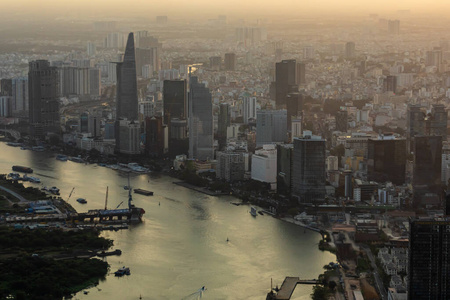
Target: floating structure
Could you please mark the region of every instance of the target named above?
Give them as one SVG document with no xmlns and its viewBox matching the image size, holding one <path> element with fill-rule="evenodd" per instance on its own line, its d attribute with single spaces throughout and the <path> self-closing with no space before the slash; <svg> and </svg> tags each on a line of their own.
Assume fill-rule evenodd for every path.
<svg viewBox="0 0 450 300">
<path fill-rule="evenodd" d="M 274 292 L 273 288 L 267 295 L 266 300 L 289 300 L 291 297 L 298 283 L 299 284 L 309 284 L 314 285 L 319 283 L 319 280 L 315 279 L 306 280 L 302 280 L 301 281 L 299 277 L 286 277 L 280 289 L 278 289 Z"/>
<path fill-rule="evenodd" d="M 12 170 L 17 172 L 28 173 L 33 173 L 33 169 L 32 169 L 28 167 L 20 166 L 14 165 L 16 166 L 12 166 Z"/>
<path fill-rule="evenodd" d="M 134 192 L 138 194 L 141 194 L 147 196 L 153 196 L 154 193 L 151 191 L 146 190 L 142 189 L 134 189 Z"/>
<path fill-rule="evenodd" d="M 117 276 L 120 277 L 124 275 L 130 275 L 130 270 L 129 268 L 124 266 L 114 273 L 116 277 Z"/>
</svg>

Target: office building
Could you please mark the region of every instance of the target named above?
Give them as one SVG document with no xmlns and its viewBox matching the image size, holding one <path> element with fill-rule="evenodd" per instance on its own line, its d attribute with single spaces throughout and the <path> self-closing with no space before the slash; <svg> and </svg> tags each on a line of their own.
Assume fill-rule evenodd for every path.
<svg viewBox="0 0 450 300">
<path fill-rule="evenodd" d="M 120 153 L 125 154 L 135 155 L 140 153 L 140 126 L 138 122 L 131 120 L 133 121 L 123 119 L 116 121 L 117 130 L 116 139 L 116 151 Z M 117 138 L 117 134 L 119 137 L 121 138 Z"/>
<path fill-rule="evenodd" d="M 432 66 L 436 67 L 438 73 L 442 71 L 442 60 L 443 62 L 442 50 L 438 47 L 437 47 L 430 51 L 427 51 L 426 54 L 426 58 L 425 62 L 426 66 Z"/>
<path fill-rule="evenodd" d="M 256 150 L 254 155 L 252 155 L 251 164 L 251 177 L 252 179 L 270 184 L 270 188 L 274 190 L 276 189 L 277 171 L 277 151 L 274 145 L 264 145 L 262 149 Z"/>
<path fill-rule="evenodd" d="M 277 147 L 277 192 L 289 195 L 291 191 L 292 183 L 293 156 L 293 144 L 278 144 Z"/>
<path fill-rule="evenodd" d="M 251 120 L 255 120 L 257 116 L 257 101 L 256 97 L 252 96 L 251 97 L 249 93 L 243 97 L 243 123 L 248 124 L 250 119 Z"/>
<path fill-rule="evenodd" d="M 408 286 L 408 299 L 415 300 L 426 300 L 424 299 L 443 300 L 450 299 L 450 221 L 420 220 L 415 220 L 410 223 L 409 251 Z"/>
<path fill-rule="evenodd" d="M 152 116 L 154 117 L 146 117 L 145 122 L 145 152 L 147 156 L 154 157 L 161 157 L 164 155 L 165 143 L 165 127 L 162 117 L 158 117 Z"/>
<path fill-rule="evenodd" d="M 294 138 L 292 188 L 292 195 L 298 197 L 299 203 L 311 203 L 324 201 L 325 193 L 326 174 L 325 169 L 325 162 L 326 158 L 325 153 L 325 140 L 318 136 L 314 136 L 309 132 L 305 131 L 303 138 Z"/>
<path fill-rule="evenodd" d="M 389 75 L 391 76 L 387 76 L 384 80 L 384 90 L 386 91 L 390 91 L 394 93 L 395 94 L 397 90 L 397 76 L 395 76 Z"/>
<path fill-rule="evenodd" d="M 88 42 L 87 45 L 87 55 L 90 57 L 95 56 L 96 52 L 96 45 L 94 43 L 90 42 Z"/>
<path fill-rule="evenodd" d="M 392 35 L 399 35 L 400 33 L 400 21 L 398 20 L 388 20 L 388 33 Z"/>
<path fill-rule="evenodd" d="M 124 57 L 122 62 L 117 63 L 117 80 L 116 113 L 117 119 L 124 118 L 129 119 L 129 121 L 138 119 L 138 107 L 137 86 L 136 65 L 135 58 L 134 37 L 133 33 L 129 33 L 128 39 Z"/>
<path fill-rule="evenodd" d="M 186 103 L 187 87 L 186 80 L 164 80 L 163 87 L 163 102 L 164 120 L 164 124 L 170 124 L 170 119 L 173 118 L 183 119 L 187 117 L 186 108 Z"/>
<path fill-rule="evenodd" d="M 4 78 L 2 79 L 0 79 L 0 96 L 12 96 L 12 79 Z"/>
<path fill-rule="evenodd" d="M 101 73 L 100 69 L 96 68 L 90 68 L 89 71 L 89 93 L 91 97 L 91 98 L 96 97 L 100 97 L 101 93 Z"/>
<path fill-rule="evenodd" d="M 291 119 L 291 125 L 290 142 L 293 143 L 294 138 L 303 136 L 302 135 L 302 127 L 303 129 L 302 122 L 302 116 L 293 116 Z"/>
<path fill-rule="evenodd" d="M 303 112 L 303 105 L 304 97 L 302 94 L 298 93 L 289 93 L 286 98 L 287 120 L 287 128 L 288 132 L 291 132 L 292 128 L 292 117 L 295 116 L 302 116 Z"/>
<path fill-rule="evenodd" d="M 218 127 L 218 129 L 217 134 L 219 146 L 219 150 L 224 150 L 227 144 L 227 129 L 231 122 L 230 109 L 230 108 L 229 104 L 223 103 L 219 106 Z"/>
<path fill-rule="evenodd" d="M 37 137 L 41 137 L 48 132 L 60 133 L 59 98 L 59 78 L 58 69 L 55 67 L 51 67 L 49 62 L 46 60 L 37 60 L 29 63 L 28 83 L 29 101 L 29 120 L 31 128 L 31 135 Z"/>
<path fill-rule="evenodd" d="M 406 139 L 369 139 L 368 144 L 368 159 L 367 163 L 368 171 L 368 180 L 382 183 L 389 181 L 397 185 L 401 185 L 405 183 L 406 161 Z"/>
<path fill-rule="evenodd" d="M 0 117 L 11 117 L 12 115 L 13 97 L 11 96 L 0 96 Z"/>
<path fill-rule="evenodd" d="M 348 60 L 349 59 L 355 58 L 356 54 L 356 50 L 355 43 L 353 42 L 347 42 L 345 46 L 345 56 Z"/>
<path fill-rule="evenodd" d="M 234 71 L 236 70 L 236 66 L 237 62 L 236 55 L 235 53 L 226 53 L 225 55 L 224 62 L 225 70 L 228 71 Z"/>
<path fill-rule="evenodd" d="M 211 94 L 209 90 L 203 83 L 199 83 L 197 76 L 192 76 L 190 79 L 189 104 L 189 158 L 201 160 L 210 160 L 214 159 L 213 136 L 213 119 Z"/>
<path fill-rule="evenodd" d="M 29 107 L 29 100 L 28 81 L 28 77 L 20 77 L 12 79 L 12 86 L 13 108 L 13 114 L 22 115 L 28 113 Z"/>
<path fill-rule="evenodd" d="M 336 121 L 336 130 L 341 132 L 346 133 L 348 129 L 348 111 L 346 110 L 338 110 L 335 117 Z"/>
<path fill-rule="evenodd" d="M 219 56 L 214 56 L 209 58 L 210 62 L 210 69 L 214 71 L 219 71 L 221 70 L 222 58 Z"/>
<path fill-rule="evenodd" d="M 276 95 L 275 100 L 277 108 L 283 108 L 286 104 L 286 97 L 289 93 L 298 91 L 298 87 L 297 82 L 298 82 L 296 74 L 297 74 L 297 67 L 296 60 L 283 60 L 283 61 L 276 63 L 276 72 L 275 91 Z"/>
<path fill-rule="evenodd" d="M 260 147 L 266 144 L 282 143 L 286 141 L 288 137 L 287 128 L 287 110 L 257 110 L 256 127 L 256 145 Z"/>
<path fill-rule="evenodd" d="M 219 179 L 225 180 L 229 182 L 244 180 L 245 168 L 245 160 L 244 156 L 247 153 L 243 152 L 226 151 L 217 153 L 217 158 L 216 177 Z"/>
<path fill-rule="evenodd" d="M 187 120 L 183 119 L 183 120 L 172 118 L 169 125 L 169 139 L 168 144 L 169 158 L 173 158 L 181 154 L 187 155 L 189 150 L 189 140 L 188 135 Z"/>
<path fill-rule="evenodd" d="M 302 85 L 306 84 L 306 67 L 305 63 L 297 63 L 297 85 Z"/>
</svg>

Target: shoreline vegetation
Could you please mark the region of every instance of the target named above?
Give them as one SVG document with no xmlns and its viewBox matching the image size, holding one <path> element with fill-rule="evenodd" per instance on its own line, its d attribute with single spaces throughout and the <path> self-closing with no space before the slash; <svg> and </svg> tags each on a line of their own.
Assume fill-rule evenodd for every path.
<svg viewBox="0 0 450 300">
<path fill-rule="evenodd" d="M 77 254 L 100 249 L 107 249 L 113 245 L 113 241 L 99 236 L 99 232 L 93 230 L 73 231 L 35 229 L 31 230 L 25 229 L 14 229 L 10 227 L 0 226 L 0 264 L 3 270 L 0 274 L 0 299 L 34 299 L 38 300 L 51 299 L 62 299 L 68 297 L 88 287 L 97 285 L 108 274 L 109 264 L 101 259 L 77 258 Z"/>
</svg>

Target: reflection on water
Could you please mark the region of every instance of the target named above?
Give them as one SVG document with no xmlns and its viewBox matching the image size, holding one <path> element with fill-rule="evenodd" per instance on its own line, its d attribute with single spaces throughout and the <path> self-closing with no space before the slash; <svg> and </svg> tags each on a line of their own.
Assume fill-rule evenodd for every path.
<svg viewBox="0 0 450 300">
<path fill-rule="evenodd" d="M 102 282 L 87 295 L 80 293 L 75 296 L 79 299 L 138 299 L 141 294 L 143 299 L 180 299 L 193 293 L 205 285 L 207 289 L 203 295 L 203 299 L 263 299 L 270 288 L 270 278 L 280 285 L 285 276 L 299 276 L 303 278 L 315 278 L 322 270 L 323 265 L 336 259 L 332 254 L 316 249 L 321 235 L 267 216 L 251 217 L 248 206 L 234 206 L 229 202 L 237 200 L 231 197 L 212 197 L 172 184 L 173 178 L 162 176 L 132 174 L 130 178 L 132 188 L 142 188 L 155 192 L 153 197 L 133 194 L 134 204 L 145 209 L 144 222 L 127 230 L 112 232 L 105 231 L 103 235 L 114 240 L 114 247 L 123 250 L 122 256 L 112 256 L 105 258 L 112 267 L 106 280 Z M 75 187 L 70 203 L 80 212 L 105 206 L 106 187 L 109 186 L 108 207 L 114 208 L 127 198 L 127 191 L 123 189 L 129 175 L 98 166 L 58 161 L 46 152 L 21 151 L 0 142 L 0 173 L 10 173 L 12 164 L 30 166 L 41 179 L 41 186 L 56 186 L 61 189 L 61 197 L 67 198 L 71 190 Z M 311 286 L 299 285 L 295 291 L 292 299 L 310 299 Z M 131 276 L 118 278 L 112 273 L 124 265 L 131 268 Z M 73 200 L 80 197 L 84 198 L 89 202 L 82 205 Z M 38 184 L 26 183 L 38 187 Z"/>
</svg>

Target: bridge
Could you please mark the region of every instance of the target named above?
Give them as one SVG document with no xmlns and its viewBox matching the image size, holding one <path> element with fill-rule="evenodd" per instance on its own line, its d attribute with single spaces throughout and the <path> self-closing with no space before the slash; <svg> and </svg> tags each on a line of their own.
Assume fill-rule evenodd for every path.
<svg viewBox="0 0 450 300">
<path fill-rule="evenodd" d="M 298 277 L 286 277 L 281 287 L 277 292 L 271 291 L 267 294 L 266 300 L 289 300 L 291 297 L 298 283 L 299 284 L 310 284 L 314 285 L 319 283 L 320 282 L 316 279 L 300 280 L 300 278 Z"/>
</svg>

